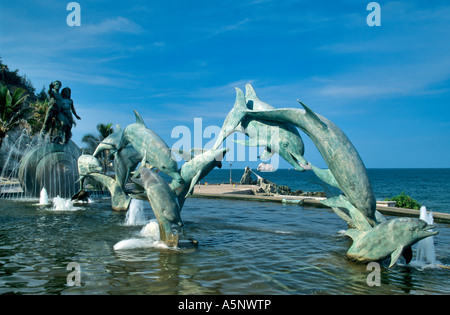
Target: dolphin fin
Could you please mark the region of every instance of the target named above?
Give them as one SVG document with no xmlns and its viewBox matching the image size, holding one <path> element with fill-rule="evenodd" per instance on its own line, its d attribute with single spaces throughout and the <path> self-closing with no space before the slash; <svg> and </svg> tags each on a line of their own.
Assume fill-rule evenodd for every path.
<svg viewBox="0 0 450 315">
<path fill-rule="evenodd" d="M 407 264 L 409 264 L 409 263 L 412 259 L 413 255 L 411 246 L 408 246 L 404 248 L 402 252 L 402 256 L 404 257 Z"/>
<path fill-rule="evenodd" d="M 391 255 L 391 260 L 390 264 L 388 268 L 390 268 L 395 264 L 402 253 L 405 247 L 401 246 L 395 250 Z"/>
<path fill-rule="evenodd" d="M 355 241 L 363 237 L 366 233 L 366 232 L 358 230 L 359 229 L 348 229 L 345 233 L 345 235 L 349 237 L 354 241 Z"/>
<path fill-rule="evenodd" d="M 82 175 L 73 183 L 75 184 L 81 181 L 86 178 L 87 175 Z"/>
<path fill-rule="evenodd" d="M 195 186 L 197 183 L 199 179 L 201 174 L 201 170 L 199 171 L 198 171 L 191 181 L 189 189 L 186 195 L 187 197 L 187 195 L 191 195 L 193 191 Z"/>
<path fill-rule="evenodd" d="M 273 152 L 268 148 L 266 148 L 263 153 L 259 157 L 259 159 L 264 160 L 268 160 L 273 156 L 275 152 Z"/>
<path fill-rule="evenodd" d="M 135 110 L 134 111 L 136 119 L 136 123 L 145 127 L 145 124 L 142 118 L 139 113 Z"/>
<path fill-rule="evenodd" d="M 235 102 L 234 107 L 237 111 L 239 119 L 238 122 L 234 128 L 236 128 L 238 124 L 242 121 L 243 117 L 245 116 L 248 109 L 247 108 L 244 94 L 243 93 L 239 88 L 235 88 L 236 92 L 236 98 Z"/>
<path fill-rule="evenodd" d="M 145 149 L 143 156 L 143 157 L 141 161 L 138 170 L 137 168 L 133 175 L 131 179 L 132 181 L 134 177 L 135 178 L 136 178 L 140 175 L 141 169 L 142 168 L 144 168 L 146 163 L 146 151 Z"/>
<path fill-rule="evenodd" d="M 236 99 L 233 108 L 229 113 L 225 119 L 224 123 L 215 144 L 211 149 L 217 149 L 220 145 L 228 136 L 237 131 L 238 126 L 239 126 L 246 115 L 248 111 L 246 104 L 244 93 L 239 88 L 235 88 L 236 92 Z"/>
<path fill-rule="evenodd" d="M 351 219 L 354 226 L 358 229 L 364 231 L 370 230 L 372 227 L 371 225 L 364 215 L 355 207 L 349 202 L 345 196 L 340 195 L 335 197 L 326 199 L 327 200 L 321 200 L 321 203 L 332 208 L 343 208 L 348 210 Z"/>
<path fill-rule="evenodd" d="M 315 112 L 314 112 L 307 106 L 299 100 L 297 100 L 303 107 L 305 109 L 306 113 L 309 117 L 313 118 L 313 120 L 317 122 L 322 128 L 328 128 L 326 124 L 319 118 Z"/>
</svg>

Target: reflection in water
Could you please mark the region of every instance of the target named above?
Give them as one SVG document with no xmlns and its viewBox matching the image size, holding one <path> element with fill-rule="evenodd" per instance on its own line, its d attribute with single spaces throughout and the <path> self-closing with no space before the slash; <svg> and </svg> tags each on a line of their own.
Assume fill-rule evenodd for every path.
<svg viewBox="0 0 450 315">
<path fill-rule="evenodd" d="M 388 270 L 389 260 L 381 263 L 381 287 L 368 287 L 366 280 L 369 273 L 365 265 L 346 260 L 345 254 L 352 241 L 338 232 L 347 228 L 331 210 L 268 203 L 198 199 L 188 199 L 183 210 L 184 228 L 179 232 L 183 241 L 177 249 L 157 245 L 159 241 L 157 224 L 149 204 L 145 204 L 143 211 L 148 222 L 143 225 L 124 225 L 126 213 L 112 211 L 108 200 L 92 204 L 83 204 L 82 211 L 50 211 L 45 207 L 36 205 L 36 200 L 25 202 L 2 201 L 0 205 L 0 293 L 43 294 L 330 294 L 448 294 L 450 286 L 450 270 L 440 268 L 422 269 L 402 262 Z M 445 225 L 437 225 L 440 233 L 435 239 L 436 259 L 445 265 L 450 264 L 450 228 Z M 81 265 L 81 287 L 66 286 L 67 266 L 72 261 Z M 190 246 L 189 238 L 199 240 L 199 247 Z"/>
</svg>

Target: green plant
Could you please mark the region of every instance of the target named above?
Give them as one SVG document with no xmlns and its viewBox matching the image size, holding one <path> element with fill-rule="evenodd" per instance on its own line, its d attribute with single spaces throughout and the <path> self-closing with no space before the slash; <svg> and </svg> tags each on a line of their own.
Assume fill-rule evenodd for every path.
<svg viewBox="0 0 450 315">
<path fill-rule="evenodd" d="M 394 201 L 396 202 L 395 206 L 401 208 L 416 209 L 420 209 L 421 205 L 421 204 L 416 201 L 416 200 L 412 198 L 403 191 L 401 194 L 396 196 L 392 198 L 386 198 L 385 201 Z"/>
<path fill-rule="evenodd" d="M 20 123 L 23 122 L 26 117 L 27 113 L 29 109 L 25 101 L 28 96 L 24 90 L 20 88 L 15 89 L 12 95 L 10 91 L 6 85 L 1 84 L 0 87 L 0 148 L 4 138 L 6 137 L 7 132 Z"/>
</svg>

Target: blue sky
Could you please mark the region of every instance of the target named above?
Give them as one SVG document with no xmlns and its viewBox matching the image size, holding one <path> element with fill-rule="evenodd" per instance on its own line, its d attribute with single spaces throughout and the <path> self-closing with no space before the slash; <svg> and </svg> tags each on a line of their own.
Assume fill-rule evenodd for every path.
<svg viewBox="0 0 450 315">
<path fill-rule="evenodd" d="M 368 168 L 425 167 L 450 167 L 450 4 L 446 1 L 378 1 L 381 8 L 381 27 L 369 27 L 366 22 L 368 1 L 355 0 L 339 1 L 243 0 L 201 1 L 163 0 L 125 2 L 103 1 L 78 1 L 81 8 L 81 27 L 69 27 L 66 22 L 68 1 L 44 0 L 32 2 L 18 0 L 0 2 L 0 55 L 4 63 L 26 75 L 38 91 L 56 79 L 72 89 L 72 97 L 81 120 L 73 130 L 73 139 L 80 147 L 83 134 L 95 131 L 96 124 L 112 122 L 123 127 L 134 122 L 134 108 L 142 115 L 148 127 L 159 134 L 171 146 L 179 140 L 170 136 L 176 126 L 185 126 L 194 132 L 194 118 L 201 118 L 203 127 L 221 126 L 235 99 L 235 86 L 245 90 L 245 83 L 251 83 L 261 99 L 275 107 L 298 107 L 297 98 L 339 126 L 351 140 Z M 319 154 L 307 136 L 302 134 L 306 149 L 304 157 L 316 165 L 325 166 Z M 260 161 L 236 163 L 238 167 L 257 166 Z M 244 148 L 236 146 L 234 154 Z M 289 167 L 283 161 L 279 167 Z M 203 139 L 203 145 L 211 140 Z"/>
</svg>

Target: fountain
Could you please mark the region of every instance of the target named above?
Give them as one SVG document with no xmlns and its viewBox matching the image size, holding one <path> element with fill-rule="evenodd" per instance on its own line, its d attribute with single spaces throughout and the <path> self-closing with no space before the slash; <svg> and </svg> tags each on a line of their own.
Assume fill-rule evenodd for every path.
<svg viewBox="0 0 450 315">
<path fill-rule="evenodd" d="M 144 202 L 141 200 L 135 199 L 131 199 L 130 205 L 126 215 L 125 221 L 125 225 L 144 225 L 148 223 L 148 221 L 146 218 L 144 210 Z"/>
<path fill-rule="evenodd" d="M 74 207 L 73 202 L 72 200 L 63 198 L 58 196 L 56 197 L 54 197 L 52 202 L 53 206 L 52 206 L 51 210 L 58 211 L 75 211 L 80 210 L 80 208 Z"/>
<path fill-rule="evenodd" d="M 436 266 L 436 258 L 434 244 L 434 236 L 431 236 L 418 242 L 417 246 L 415 265 L 421 265 Z M 420 219 L 426 222 L 431 225 L 435 223 L 434 222 L 432 211 L 428 212 L 426 207 L 422 206 L 420 209 Z"/>
<path fill-rule="evenodd" d="M 59 94 L 60 82 L 56 81 L 51 86 L 51 104 L 38 143 L 26 152 L 18 168 L 17 178 L 25 195 L 33 197 L 41 197 L 43 203 L 48 202 L 48 198 L 53 198 L 54 209 L 74 210 L 73 203 L 65 200 L 71 197 L 74 201 L 84 196 L 86 179 L 99 183 L 110 192 L 111 209 L 128 212 L 124 225 L 148 225 L 144 212 L 144 202 L 149 202 L 156 218 L 151 224 L 151 228 L 158 226 L 158 242 L 175 249 L 179 244 L 180 230 L 183 225 L 181 212 L 186 199 L 192 192 L 195 185 L 213 169 L 221 166 L 221 162 L 229 148 L 219 148 L 225 139 L 234 132 L 242 132 L 251 138 L 245 144 L 267 147 L 262 157 L 266 159 L 276 152 L 296 169 L 302 172 L 312 170 L 321 181 L 338 189 L 335 195 L 320 202 L 332 208 L 335 213 L 348 224 L 348 229 L 344 234 L 354 240 L 346 255 L 349 259 L 364 263 L 389 259 L 391 268 L 403 254 L 408 264 L 411 256 L 411 246 L 424 239 L 428 242 L 433 242 L 432 236 L 437 234 L 432 221 L 424 215 L 419 218 L 401 218 L 386 220 L 376 209 L 376 201 L 364 163 L 353 145 L 341 129 L 328 119 L 315 113 L 306 105 L 299 101 L 302 108 L 290 108 L 278 109 L 261 101 L 248 83 L 245 96 L 241 89 L 236 89 L 236 99 L 233 107 L 227 116 L 213 149 L 180 153 L 186 162 L 179 169 L 171 150 L 158 134 L 147 127 L 139 113 L 135 110 L 136 122 L 123 129 L 119 128 L 99 145 L 93 155 L 81 154 L 80 149 L 71 141 L 68 126 L 72 126 L 73 120 L 64 118 L 64 112 L 56 110 L 68 101 Z M 321 154 L 328 168 L 320 169 L 304 158 L 303 142 L 297 128 L 309 136 Z M 104 175 L 96 157 L 101 150 L 109 150 L 114 158 L 115 176 Z M 159 171 L 172 178 L 169 183 L 160 176 Z M 425 256 L 428 261 L 434 259 L 428 256 L 431 247 L 428 243 Z M 75 189 L 76 181 L 80 181 L 80 189 Z M 129 179 L 134 183 L 134 187 L 129 187 Z M 116 244 L 115 248 L 130 247 Z M 152 242 L 157 240 L 153 233 Z"/>
<path fill-rule="evenodd" d="M 72 101 L 70 97 L 70 89 L 66 88 L 60 94 L 61 82 L 57 81 L 50 84 L 49 97 L 49 108 L 40 135 L 30 139 L 23 131 L 14 145 L 12 145 L 2 172 L 2 178 L 5 178 L 4 171 L 10 171 L 9 178 L 13 178 L 15 183 L 14 189 L 2 186 L 2 193 L 11 196 L 12 193 L 28 198 L 40 198 L 41 191 L 44 187 L 49 198 L 57 197 L 70 198 L 76 191 L 75 183 L 78 178 L 77 161 L 82 152 L 75 143 L 70 140 L 73 121 L 72 111 L 79 120 L 74 110 Z M 22 152 L 24 138 L 28 138 L 25 148 Z M 11 159 L 14 154 L 19 158 Z M 20 184 L 20 192 L 18 190 Z"/>
<path fill-rule="evenodd" d="M 39 203 L 41 205 L 47 205 L 49 202 L 48 198 L 48 194 L 45 188 L 45 187 L 41 189 Z"/>
</svg>

